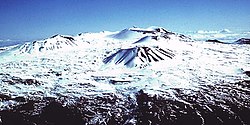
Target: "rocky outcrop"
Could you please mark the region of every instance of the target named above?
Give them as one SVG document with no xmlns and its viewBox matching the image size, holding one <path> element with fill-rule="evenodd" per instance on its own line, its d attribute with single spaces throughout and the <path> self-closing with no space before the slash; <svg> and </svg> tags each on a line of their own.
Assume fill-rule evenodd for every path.
<svg viewBox="0 0 250 125">
<path fill-rule="evenodd" d="M 250 39 L 246 38 L 242 38 L 234 42 L 236 44 L 250 44 Z"/>
<path fill-rule="evenodd" d="M 231 43 L 225 42 L 220 41 L 216 39 L 212 40 L 210 39 L 205 41 L 208 42 L 216 43 L 229 44 L 250 44 L 250 39 L 246 38 L 242 38 L 236 41 Z"/>
<path fill-rule="evenodd" d="M 37 81 L 39 80 L 33 79 L 23 79 L 19 77 L 13 76 L 12 76 L 9 74 L 4 74 L 0 73 L 1 78 L 0 82 L 1 81 L 4 83 L 6 83 L 10 85 L 20 84 L 29 85 L 34 85 L 36 86 L 41 85 L 41 82 Z"/>
<path fill-rule="evenodd" d="M 216 39 L 213 40 L 209 39 L 210 40 L 206 40 L 206 42 L 217 43 L 225 43 Z"/>
<path fill-rule="evenodd" d="M 248 98 L 250 97 L 248 90 L 240 91 L 241 87 L 245 88 L 249 88 L 250 81 L 239 81 L 239 82 L 227 84 L 223 83 L 216 86 L 207 86 L 198 90 L 173 89 L 172 97 L 169 92 L 164 95 L 150 95 L 141 90 L 136 93 L 135 98 L 127 97 L 121 97 L 114 94 L 106 93 L 101 96 L 91 97 L 80 97 L 73 102 L 69 102 L 70 98 L 66 96 L 55 98 L 48 97 L 24 100 L 17 105 L 10 108 L 0 111 L 0 125 L 13 125 L 15 124 L 24 125 L 34 124 L 39 125 L 65 125 L 72 124 L 76 125 L 89 124 L 96 125 L 94 124 L 123 125 L 134 125 L 157 124 L 162 125 L 169 124 L 173 125 L 194 124 L 201 125 L 220 124 L 224 125 L 233 124 L 241 125 L 250 124 L 249 116 L 250 112 L 249 102 Z M 5 101 L 14 100 L 10 96 L 0 95 L 0 99 L 4 99 Z"/>
<path fill-rule="evenodd" d="M 244 71 L 244 75 L 245 74 L 250 77 L 250 71 Z"/>
</svg>

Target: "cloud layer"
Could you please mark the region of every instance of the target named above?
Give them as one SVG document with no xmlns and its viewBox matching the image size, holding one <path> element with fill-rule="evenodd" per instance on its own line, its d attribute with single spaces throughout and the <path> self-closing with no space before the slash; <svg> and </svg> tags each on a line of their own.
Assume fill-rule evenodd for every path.
<svg viewBox="0 0 250 125">
<path fill-rule="evenodd" d="M 213 39 L 222 40 L 226 42 L 232 42 L 237 40 L 241 38 L 250 38 L 250 32 L 234 32 L 228 29 L 225 29 L 221 30 L 217 30 L 219 31 L 213 30 L 214 31 L 201 30 L 194 32 L 192 32 L 186 33 L 191 36 L 192 39 L 200 41 L 204 41 L 209 39 Z"/>
</svg>

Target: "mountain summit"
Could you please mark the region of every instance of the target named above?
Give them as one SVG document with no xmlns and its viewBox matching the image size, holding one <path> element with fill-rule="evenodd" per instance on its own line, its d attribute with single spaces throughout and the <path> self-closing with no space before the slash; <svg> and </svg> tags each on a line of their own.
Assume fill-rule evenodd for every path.
<svg viewBox="0 0 250 125">
<path fill-rule="evenodd" d="M 120 49 L 116 52 L 105 58 L 103 61 L 106 64 L 112 63 L 116 65 L 121 64 L 122 64 L 128 67 L 143 67 L 149 63 L 154 62 L 156 62 L 173 58 L 175 54 L 173 53 L 175 52 L 170 49 L 168 49 L 168 45 L 172 42 L 189 41 L 193 41 L 188 37 L 184 35 L 180 35 L 166 30 L 166 29 L 159 27 L 151 27 L 146 29 L 136 28 L 132 28 L 126 29 L 121 31 L 116 34 L 111 35 L 112 38 L 117 39 L 125 40 L 129 42 L 128 46 Z"/>
<path fill-rule="evenodd" d="M 87 49 L 95 49 L 95 51 L 99 51 L 98 58 L 102 58 L 102 62 L 106 65 L 112 64 L 117 65 L 124 65 L 131 68 L 134 67 L 143 67 L 148 64 L 153 62 L 157 62 L 174 58 L 176 54 L 177 43 L 190 42 L 192 41 L 192 39 L 184 35 L 171 32 L 161 27 L 150 27 L 145 29 L 141 28 L 134 27 L 132 28 L 128 28 L 121 31 L 115 32 L 86 33 L 74 36 L 64 35 L 60 35 L 58 34 L 46 39 L 26 43 L 22 45 L 17 49 L 19 54 L 24 54 L 24 53 L 33 55 L 36 54 L 49 54 L 52 52 L 58 53 L 63 53 L 63 51 L 68 51 L 72 50 L 75 51 L 79 50 L 83 51 Z"/>
<path fill-rule="evenodd" d="M 76 44 L 76 40 L 73 37 L 69 36 L 59 35 L 55 35 L 51 37 L 44 40 L 36 41 L 28 43 L 25 44 L 20 47 L 19 50 L 22 53 L 26 52 L 27 53 L 31 53 L 29 54 L 40 52 L 51 51 L 63 49 L 68 49 L 75 46 L 79 46 Z"/>
</svg>

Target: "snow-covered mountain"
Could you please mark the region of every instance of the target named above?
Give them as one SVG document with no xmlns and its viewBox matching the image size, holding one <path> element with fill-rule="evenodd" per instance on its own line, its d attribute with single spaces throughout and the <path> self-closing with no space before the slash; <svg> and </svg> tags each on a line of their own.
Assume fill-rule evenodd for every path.
<svg viewBox="0 0 250 125">
<path fill-rule="evenodd" d="M 63 35 L 56 35 L 46 39 L 27 43 L 7 49 L 3 49 L 0 55 L 0 110 L 4 109 L 8 109 L 16 105 L 23 104 L 19 100 L 47 98 L 56 98 L 60 100 L 65 97 L 65 104 L 71 104 L 83 97 L 95 99 L 104 97 L 110 98 L 106 95 L 114 95 L 121 102 L 114 102 L 115 105 L 124 105 L 126 100 L 130 102 L 137 99 L 138 92 L 142 94 L 142 105 L 144 105 L 144 93 L 151 95 L 158 95 L 169 98 L 179 103 L 184 107 L 188 106 L 196 112 L 193 114 L 204 120 L 203 116 L 210 116 L 215 112 L 208 106 L 216 106 L 231 113 L 232 112 L 229 103 L 246 106 L 240 100 L 246 100 L 246 105 L 250 96 L 248 86 L 244 84 L 249 81 L 250 53 L 249 45 L 245 44 L 224 44 L 201 41 L 195 41 L 185 35 L 171 32 L 161 27 L 139 28 L 134 27 L 125 29 L 121 31 L 113 32 L 106 31 L 98 33 L 82 33 L 75 36 Z M 97 123 L 109 115 L 96 113 L 91 116 L 89 123 L 92 124 Z M 136 123 L 134 115 L 128 118 L 131 123 Z M 242 39 L 237 42 L 248 43 L 249 39 Z M 203 112 L 212 114 L 199 114 L 201 108 Z M 220 123 L 221 119 L 217 119 L 220 116 L 214 116 Z M 171 108 L 176 109 L 175 102 Z M 152 103 L 147 103 L 146 106 L 150 107 Z M 113 103 L 104 106 L 113 106 Z M 195 105 L 201 106 L 196 109 Z M 126 112 L 131 112 L 125 108 Z M 89 106 L 85 106 L 90 110 Z M 226 33 L 230 32 L 225 30 Z M 138 103 L 134 106 L 141 104 Z"/>
<path fill-rule="evenodd" d="M 147 70 L 151 70 L 152 67 L 148 65 L 156 66 L 163 63 L 167 63 L 171 64 L 175 60 L 181 56 L 183 49 L 188 49 L 192 41 L 189 37 L 168 31 L 166 29 L 159 27 L 151 27 L 146 29 L 138 28 L 129 28 L 121 31 L 115 32 L 85 33 L 79 34 L 75 36 L 56 35 L 46 39 L 26 43 L 2 53 L 1 54 L 0 72 L 4 74 L 8 73 L 13 77 L 17 76 L 24 79 L 35 79 L 38 81 L 42 82 L 41 87 L 35 89 L 27 88 L 23 90 L 15 90 L 9 88 L 8 82 L 1 80 L 1 88 L 4 88 L 3 93 L 18 95 L 26 93 L 29 94 L 36 91 L 42 91 L 42 95 L 51 96 L 57 93 L 72 93 L 68 91 L 75 91 L 73 88 L 77 87 L 77 83 L 84 83 L 88 82 L 96 87 L 84 88 L 92 91 L 91 93 L 97 93 L 93 91 L 117 91 L 115 86 L 111 87 L 109 83 L 104 82 L 115 79 L 128 79 L 128 77 L 122 75 L 130 72 L 135 75 L 151 76 L 154 71 L 148 74 L 141 73 L 139 69 L 149 66 Z M 84 90 L 76 90 L 80 95 L 87 92 Z M 53 91 L 55 85 L 65 89 L 62 89 Z M 67 87 L 68 83 L 74 84 L 71 89 Z M 138 80 L 129 79 L 130 82 L 135 82 Z M 54 74 L 61 74 L 59 75 L 52 75 Z M 78 94 L 74 94 L 75 97 Z"/>
<path fill-rule="evenodd" d="M 192 84 L 198 84 L 195 81 L 201 77 L 207 77 L 211 74 L 215 73 L 218 77 L 211 77 L 210 80 L 226 79 L 225 72 L 236 73 L 240 69 L 244 69 L 248 67 L 247 56 L 243 56 L 242 52 L 248 52 L 248 48 L 235 45 L 222 45 L 200 42 L 195 42 L 187 36 L 171 32 L 161 27 L 151 27 L 146 29 L 140 28 L 129 28 L 116 32 L 84 33 L 74 36 L 56 35 L 46 39 L 27 43 L 1 54 L 0 72 L 6 73 L 26 79 L 35 79 L 44 83 L 41 88 L 48 88 L 43 91 L 42 95 L 46 94 L 51 95 L 58 93 L 63 93 L 68 94 L 72 92 L 86 94 L 84 88 L 77 88 L 75 91 L 73 88 L 77 87 L 77 83 L 84 83 L 88 82 L 96 86 L 88 89 L 93 91 L 125 91 L 116 85 L 110 85 L 108 81 L 115 79 L 125 79 L 132 83 L 122 86 L 128 89 L 134 86 L 141 86 L 137 88 L 153 88 L 157 90 L 172 87 L 194 86 Z M 10 88 L 6 82 L 1 81 L 1 88 Z M 20 93 L 11 89 L 3 89 L 8 93 Z M 55 84 L 64 89 L 54 91 L 50 91 L 55 88 Z M 183 80 L 189 81 L 190 84 L 181 84 Z M 228 59 L 227 56 L 230 56 L 230 61 L 235 63 L 227 63 Z M 69 84 L 74 84 L 71 88 L 65 87 Z M 38 91 L 38 90 L 26 88 L 30 91 Z M 157 87 L 168 84 L 165 88 Z M 53 75 L 52 71 L 57 74 L 62 75 Z M 217 54 L 222 51 L 226 53 Z M 101 86 L 110 86 L 104 88 Z M 130 78 L 131 75 L 136 77 Z M 180 76 L 177 74 L 183 74 Z M 95 88 L 101 88 L 101 90 Z M 128 76 L 124 74 L 129 74 Z"/>
<path fill-rule="evenodd" d="M 157 37 L 159 38 L 161 37 L 166 39 L 170 39 L 171 37 L 175 37 L 182 41 L 192 41 L 191 38 L 188 37 L 181 34 L 174 33 L 165 29 L 161 27 L 150 27 L 145 29 L 139 28 L 134 28 L 136 27 L 132 28 L 125 29 L 115 34 L 110 35 L 110 37 L 118 39 L 129 40 L 133 39 L 134 40 L 138 40 L 146 36 L 154 36 L 152 37 L 156 39 Z"/>
<path fill-rule="evenodd" d="M 171 42 L 178 41 L 182 41 L 189 42 L 193 41 L 189 37 L 171 32 L 170 32 L 163 28 L 153 27 L 151 27 L 146 29 L 136 28 L 131 28 L 123 30 L 122 31 L 115 34 L 110 35 L 111 38 L 114 38 L 120 40 L 125 40 L 127 45 L 124 46 L 115 53 L 104 59 L 104 63 L 106 64 L 110 63 L 119 64 L 123 63 L 122 64 L 128 67 L 145 67 L 148 63 L 153 62 L 157 62 L 159 61 L 173 58 L 174 54 L 174 52 L 169 49 Z"/>
<path fill-rule="evenodd" d="M 63 49 L 69 49 L 73 47 L 78 46 L 75 42 L 76 41 L 73 37 L 69 36 L 55 35 L 47 39 L 38 41 L 30 42 L 23 45 L 19 48 L 19 51 L 22 53 L 31 53 L 29 54 L 40 52 L 51 51 Z"/>
<path fill-rule="evenodd" d="M 146 29 L 138 28 L 128 28 L 123 30 L 119 32 L 112 32 L 90 33 L 84 33 L 77 35 L 79 36 L 59 35 L 55 35 L 49 38 L 43 40 L 39 40 L 31 42 L 29 42 L 21 46 L 20 45 L 19 51 L 22 53 L 31 53 L 29 54 L 35 53 L 51 51 L 62 50 L 67 50 L 73 48 L 77 48 L 77 46 L 84 46 L 83 43 L 88 43 L 89 45 L 90 41 L 92 41 L 91 45 L 92 44 L 98 40 L 106 42 L 108 45 L 109 41 L 116 41 L 115 45 L 117 44 L 119 47 L 119 44 L 125 45 L 132 44 L 144 43 L 145 44 L 152 43 L 152 45 L 157 45 L 156 41 L 160 41 L 160 39 L 162 43 L 171 40 L 176 40 L 189 42 L 193 40 L 190 38 L 181 34 L 177 34 L 169 31 L 161 27 L 151 27 Z"/>
<path fill-rule="evenodd" d="M 18 49 L 19 54 L 24 54 L 24 53 L 33 55 L 38 54 L 42 54 L 61 51 L 62 52 L 73 50 L 86 49 L 86 47 L 98 48 L 100 50 L 105 51 L 101 53 L 105 53 L 110 52 L 115 54 L 108 55 L 103 61 L 106 64 L 113 62 L 112 59 L 118 61 L 115 61 L 115 64 L 119 64 L 126 60 L 123 65 L 127 65 L 128 67 L 132 67 L 146 65 L 151 62 L 155 61 L 157 62 L 162 60 L 166 60 L 170 58 L 173 58 L 174 54 L 174 49 L 170 47 L 172 43 L 173 46 L 174 41 L 181 42 L 179 41 L 188 42 L 192 42 L 192 39 L 184 35 L 171 32 L 161 27 L 150 27 L 145 29 L 139 28 L 128 28 L 123 30 L 119 32 L 110 32 L 92 33 L 78 34 L 77 36 L 61 35 L 55 35 L 49 38 L 43 40 L 39 40 L 31 42 L 28 42 L 22 45 Z M 114 51 L 109 51 L 113 49 Z M 133 51 L 129 51 L 132 49 Z"/>
</svg>

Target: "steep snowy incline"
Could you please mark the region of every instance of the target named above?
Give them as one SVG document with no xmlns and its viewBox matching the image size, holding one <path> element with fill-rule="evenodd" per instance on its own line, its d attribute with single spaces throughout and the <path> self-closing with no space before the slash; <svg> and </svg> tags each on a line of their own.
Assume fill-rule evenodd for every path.
<svg viewBox="0 0 250 125">
<path fill-rule="evenodd" d="M 73 47 L 78 46 L 75 39 L 74 38 L 69 36 L 56 35 L 41 41 L 36 41 L 29 43 L 27 43 L 20 47 L 20 53 L 28 53 L 32 54 L 40 52 L 53 51 L 63 49 L 69 49 Z"/>
<path fill-rule="evenodd" d="M 121 48 L 116 52 L 105 58 L 103 62 L 106 64 L 124 65 L 131 68 L 132 67 L 139 67 L 141 68 L 147 66 L 149 63 L 154 62 L 171 59 L 173 58 L 175 54 L 176 47 L 175 45 L 181 42 L 192 42 L 191 38 L 187 37 L 188 36 L 181 35 L 174 33 L 168 31 L 163 28 L 153 27 L 149 27 L 151 28 L 144 29 L 138 28 L 134 28 L 126 29 L 122 31 L 115 34 L 111 35 L 112 38 L 125 40 L 126 42 L 122 44 L 122 48 Z"/>
</svg>

